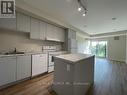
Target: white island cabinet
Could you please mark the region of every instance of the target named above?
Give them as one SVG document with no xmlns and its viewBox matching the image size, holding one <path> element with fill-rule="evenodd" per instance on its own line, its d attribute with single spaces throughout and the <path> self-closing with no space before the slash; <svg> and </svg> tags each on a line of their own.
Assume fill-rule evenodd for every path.
<svg viewBox="0 0 127 95">
<path fill-rule="evenodd" d="M 85 94 L 89 88 L 94 82 L 94 56 L 90 55 L 82 54 L 66 54 L 64 55 L 56 56 L 54 59 L 54 79 L 53 90 L 59 95 L 85 95 Z"/>
<path fill-rule="evenodd" d="M 16 81 L 16 57 L 1 57 L 0 60 L 0 86 L 10 83 Z"/>
</svg>

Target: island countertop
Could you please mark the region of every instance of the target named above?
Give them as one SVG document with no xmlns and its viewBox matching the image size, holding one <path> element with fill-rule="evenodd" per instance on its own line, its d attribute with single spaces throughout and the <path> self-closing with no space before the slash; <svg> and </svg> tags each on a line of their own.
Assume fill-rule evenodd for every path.
<svg viewBox="0 0 127 95">
<path fill-rule="evenodd" d="M 75 63 L 82 60 L 95 56 L 90 54 L 84 54 L 78 53 L 76 54 L 67 54 L 56 56 L 55 57 L 55 58 L 59 58 L 63 60 L 68 61 L 72 63 Z"/>
</svg>

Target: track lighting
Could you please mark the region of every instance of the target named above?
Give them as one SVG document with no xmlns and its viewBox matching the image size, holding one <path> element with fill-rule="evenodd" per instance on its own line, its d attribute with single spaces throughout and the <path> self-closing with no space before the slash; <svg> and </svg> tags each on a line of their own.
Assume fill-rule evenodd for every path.
<svg viewBox="0 0 127 95">
<path fill-rule="evenodd" d="M 79 6 L 78 11 L 81 11 L 83 9 L 80 7 Z"/>
<path fill-rule="evenodd" d="M 83 16 L 86 16 L 85 12 L 84 14 L 83 12 Z"/>
<path fill-rule="evenodd" d="M 84 13 L 81 15 L 85 17 L 87 13 L 88 9 L 87 11 L 86 4 L 85 0 L 84 2 L 81 0 L 77 0 L 78 2 L 79 8 L 78 6 L 78 11 L 79 11 Z"/>
</svg>

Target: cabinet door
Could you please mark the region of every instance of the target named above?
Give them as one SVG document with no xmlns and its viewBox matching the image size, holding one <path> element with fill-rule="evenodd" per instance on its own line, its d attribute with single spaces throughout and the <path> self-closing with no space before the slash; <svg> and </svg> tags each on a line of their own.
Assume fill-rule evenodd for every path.
<svg viewBox="0 0 127 95">
<path fill-rule="evenodd" d="M 73 39 L 68 39 L 68 48 L 78 49 L 77 48 L 77 40 Z"/>
<path fill-rule="evenodd" d="M 19 13 L 17 13 L 17 30 L 22 32 L 26 32 L 30 33 L 30 17 L 26 15 Z"/>
<path fill-rule="evenodd" d="M 61 28 L 58 27 L 57 30 L 57 38 L 58 38 L 60 42 L 65 42 L 65 30 Z"/>
<path fill-rule="evenodd" d="M 17 56 L 17 80 L 19 80 L 30 77 L 31 75 L 31 55 L 25 55 L 23 56 Z"/>
<path fill-rule="evenodd" d="M 0 58 L 0 86 L 5 85 L 12 82 L 16 81 L 16 57 L 3 57 L 5 58 Z"/>
<path fill-rule="evenodd" d="M 47 24 L 46 39 L 48 40 L 57 41 L 56 36 L 56 31 L 55 33 L 56 29 L 55 26 L 51 25 L 52 24 Z"/>
<path fill-rule="evenodd" d="M 48 34 L 46 36 L 47 40 L 57 41 L 62 42 L 66 41 L 65 40 L 65 33 L 64 29 L 58 27 L 50 24 L 47 24 L 47 30 L 46 34 Z"/>
<path fill-rule="evenodd" d="M 15 30 L 16 30 L 16 18 L 0 18 L 0 28 L 4 29 Z"/>
<path fill-rule="evenodd" d="M 40 36 L 39 34 L 40 38 L 38 39 L 45 40 L 46 34 L 46 23 L 42 21 L 40 21 Z"/>
<path fill-rule="evenodd" d="M 48 56 L 47 54 L 40 54 L 40 62 L 42 65 L 42 73 L 49 71 L 47 70 L 48 68 L 48 58 L 47 60 Z"/>
<path fill-rule="evenodd" d="M 70 29 L 69 28 L 68 37 L 70 39 L 76 39 L 76 32 Z"/>
<path fill-rule="evenodd" d="M 31 27 L 30 38 L 33 39 L 40 39 L 40 21 L 38 19 L 32 18 L 31 19 Z"/>
</svg>

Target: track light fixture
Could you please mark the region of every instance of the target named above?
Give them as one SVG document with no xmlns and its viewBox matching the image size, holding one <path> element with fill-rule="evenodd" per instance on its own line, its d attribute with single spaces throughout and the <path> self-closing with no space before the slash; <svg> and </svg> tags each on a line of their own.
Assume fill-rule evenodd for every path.
<svg viewBox="0 0 127 95">
<path fill-rule="evenodd" d="M 82 16 L 86 16 L 88 9 L 87 11 L 86 4 L 86 0 L 77 0 L 79 5 L 78 10 L 78 11 L 83 12 Z"/>
<path fill-rule="evenodd" d="M 80 7 L 79 6 L 78 11 L 81 11 L 83 9 Z"/>
</svg>

